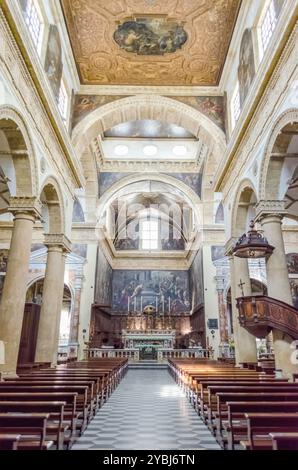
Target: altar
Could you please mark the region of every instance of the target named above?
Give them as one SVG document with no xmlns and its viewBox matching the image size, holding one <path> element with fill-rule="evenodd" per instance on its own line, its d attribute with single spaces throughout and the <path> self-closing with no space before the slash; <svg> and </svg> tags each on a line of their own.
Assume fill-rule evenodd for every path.
<svg viewBox="0 0 298 470">
<path fill-rule="evenodd" d="M 124 348 L 129 349 L 138 349 L 140 352 L 140 358 L 146 358 L 157 359 L 157 354 L 159 349 L 173 349 L 175 344 L 176 330 L 169 330 L 154 329 L 145 331 L 137 330 L 122 330 L 122 339 L 124 344 Z"/>
</svg>

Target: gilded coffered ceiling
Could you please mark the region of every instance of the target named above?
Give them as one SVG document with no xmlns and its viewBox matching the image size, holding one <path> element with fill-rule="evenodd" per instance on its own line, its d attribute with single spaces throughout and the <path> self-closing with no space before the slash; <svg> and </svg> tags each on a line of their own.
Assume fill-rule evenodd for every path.
<svg viewBox="0 0 298 470">
<path fill-rule="evenodd" d="M 61 0 L 73 50 L 82 84 L 139 85 L 179 85 L 214 86 L 218 84 L 232 34 L 241 0 L 116 0 L 112 1 L 100 0 Z"/>
</svg>

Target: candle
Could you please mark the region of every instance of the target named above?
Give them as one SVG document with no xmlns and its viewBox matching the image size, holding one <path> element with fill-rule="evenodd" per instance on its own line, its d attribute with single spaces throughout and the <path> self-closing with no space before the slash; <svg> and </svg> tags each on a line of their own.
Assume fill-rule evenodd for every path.
<svg viewBox="0 0 298 470">
<path fill-rule="evenodd" d="M 169 312 L 170 314 L 171 306 L 171 299 L 169 296 L 168 303 L 169 308 Z"/>
<path fill-rule="evenodd" d="M 156 295 L 156 312 L 158 309 L 158 299 Z"/>
<path fill-rule="evenodd" d="M 128 313 L 130 309 L 130 298 L 128 295 Z"/>
<path fill-rule="evenodd" d="M 164 296 L 162 296 L 162 311 L 164 314 Z"/>
<path fill-rule="evenodd" d="M 134 299 L 134 311 L 136 311 L 136 296 Z"/>
<path fill-rule="evenodd" d="M 141 308 L 140 309 L 142 313 L 143 307 L 142 303 L 143 305 L 143 299 L 141 295 Z"/>
</svg>

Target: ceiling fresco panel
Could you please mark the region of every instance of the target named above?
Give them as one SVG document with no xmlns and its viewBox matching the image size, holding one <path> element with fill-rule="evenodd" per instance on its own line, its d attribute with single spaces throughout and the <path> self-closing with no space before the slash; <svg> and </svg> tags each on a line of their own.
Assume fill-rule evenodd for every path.
<svg viewBox="0 0 298 470">
<path fill-rule="evenodd" d="M 163 0 L 163 2 L 152 0 L 121 0 L 109 2 L 105 0 L 61 0 L 69 35 L 82 84 L 127 85 L 178 85 L 214 86 L 218 84 L 237 17 L 241 0 Z"/>
</svg>

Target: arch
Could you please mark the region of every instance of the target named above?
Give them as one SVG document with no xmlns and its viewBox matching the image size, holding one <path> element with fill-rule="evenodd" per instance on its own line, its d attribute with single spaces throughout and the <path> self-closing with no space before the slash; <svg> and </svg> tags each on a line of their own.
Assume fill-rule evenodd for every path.
<svg viewBox="0 0 298 470">
<path fill-rule="evenodd" d="M 255 204 L 257 201 L 257 192 L 255 187 L 252 181 L 248 177 L 240 182 L 236 191 L 232 210 L 231 219 L 231 231 L 232 237 L 239 237 L 246 229 L 246 224 L 248 212 L 248 206 L 252 200 L 253 196 L 256 199 Z M 246 204 L 245 206 L 241 206 L 241 203 Z"/>
<path fill-rule="evenodd" d="M 113 196 L 119 191 L 130 184 L 139 182 L 144 181 L 153 181 L 165 183 L 175 187 L 179 189 L 186 197 L 187 201 L 190 206 L 194 211 L 197 220 L 200 225 L 202 222 L 202 215 L 200 210 L 201 206 L 201 200 L 197 194 L 189 187 L 184 183 L 176 178 L 172 176 L 162 174 L 152 173 L 145 173 L 143 176 L 139 174 L 133 174 L 123 178 L 119 181 L 115 182 L 112 186 L 108 188 L 99 200 L 98 204 L 97 213 L 97 219 L 100 220 L 102 215 L 103 215 L 107 205 Z"/>
<path fill-rule="evenodd" d="M 43 204 L 47 206 L 49 226 L 47 232 L 49 233 L 56 234 L 65 233 L 65 214 L 64 203 L 61 189 L 59 184 L 57 180 L 53 176 L 49 176 L 43 183 L 41 188 L 40 195 L 40 199 Z"/>
<path fill-rule="evenodd" d="M 72 137 L 73 144 L 77 152 L 81 156 L 93 140 L 105 131 L 114 126 L 127 121 L 151 119 L 156 120 L 161 120 L 184 128 L 202 140 L 202 142 L 213 149 L 219 160 L 223 152 L 222 149 L 226 147 L 226 140 L 224 132 L 214 123 L 207 117 L 197 110 L 181 102 L 167 97 L 155 95 L 137 95 L 139 96 L 126 97 L 102 106 L 91 112 L 77 124 L 73 130 Z"/>
<path fill-rule="evenodd" d="M 38 169 L 36 157 L 34 150 L 30 133 L 24 119 L 16 108 L 12 106 L 0 105 L 0 131 L 2 127 L 8 141 L 12 155 L 16 178 L 16 196 L 26 196 L 28 197 L 37 196 L 38 190 Z"/>
<path fill-rule="evenodd" d="M 266 145 L 263 157 L 261 164 L 260 173 L 260 178 L 258 190 L 259 200 L 272 199 L 272 195 L 268 195 L 267 185 L 270 165 L 272 152 L 277 139 L 283 128 L 288 124 L 293 124 L 294 122 L 298 122 L 298 108 L 291 108 L 282 113 L 277 120 L 274 125 Z M 270 183 L 271 189 L 272 187 L 273 181 L 271 179 Z M 278 199 L 278 192 L 277 194 L 275 199 Z M 275 192 L 277 187 L 274 187 Z"/>
</svg>

